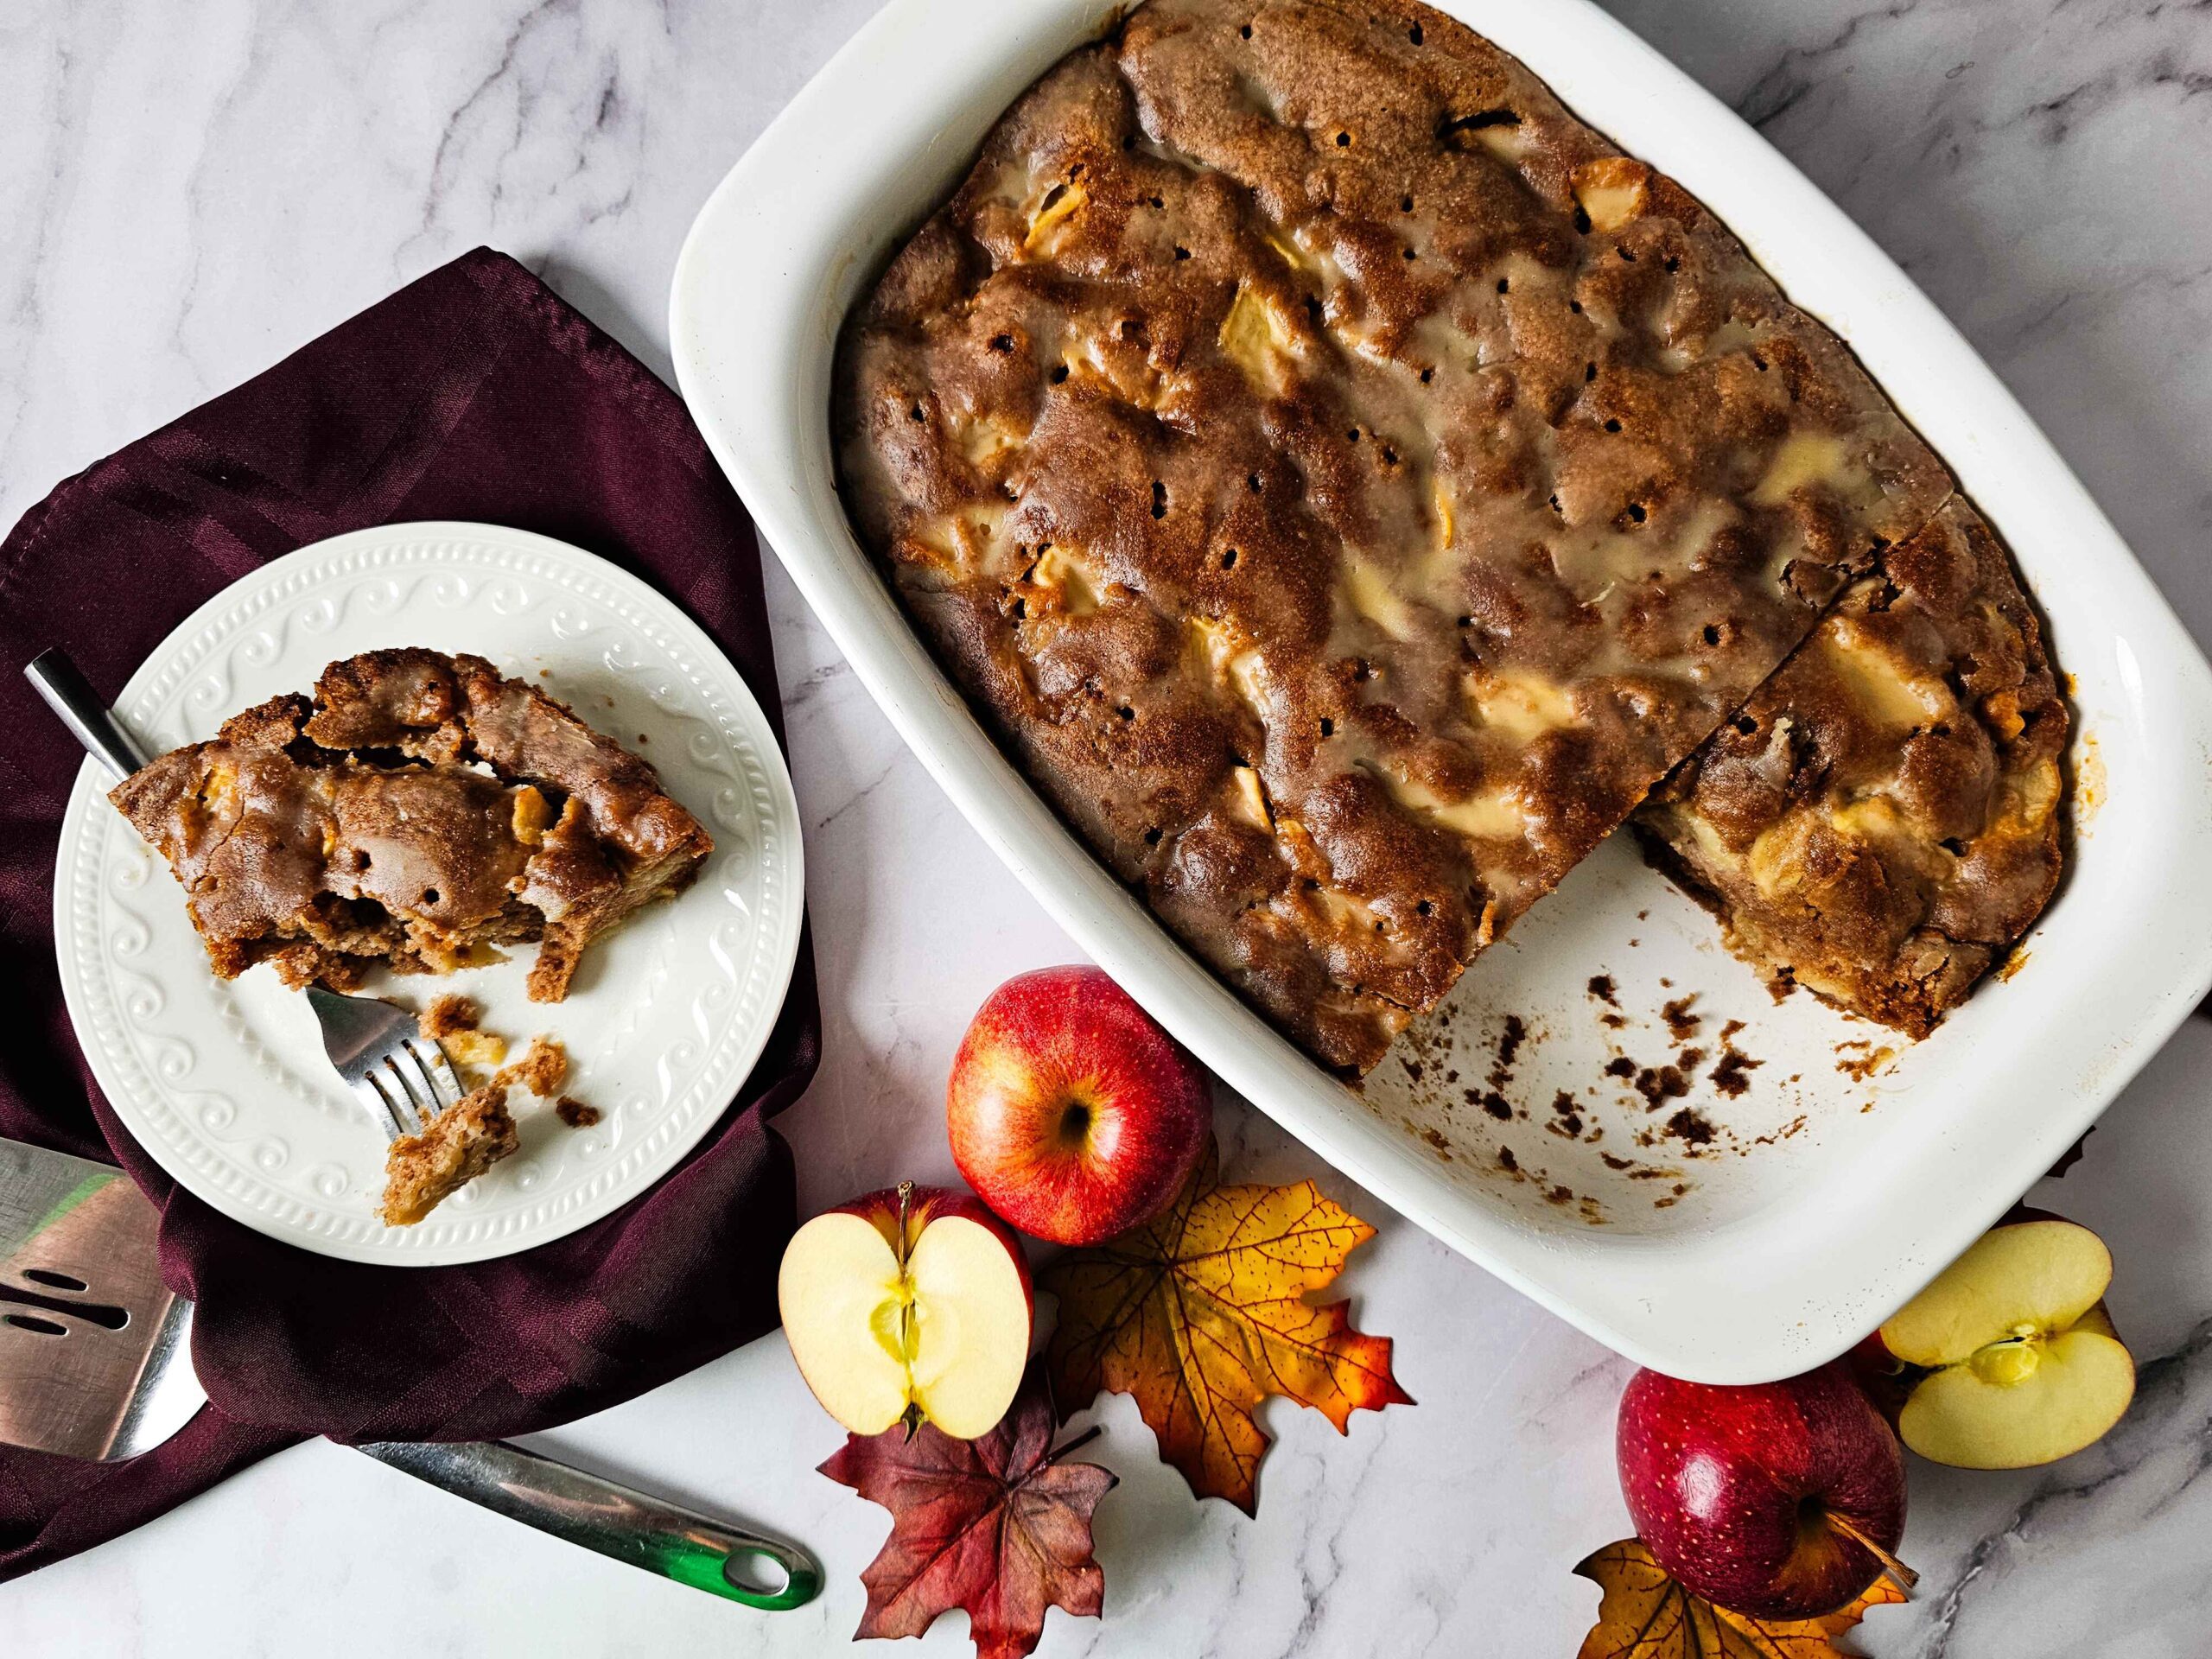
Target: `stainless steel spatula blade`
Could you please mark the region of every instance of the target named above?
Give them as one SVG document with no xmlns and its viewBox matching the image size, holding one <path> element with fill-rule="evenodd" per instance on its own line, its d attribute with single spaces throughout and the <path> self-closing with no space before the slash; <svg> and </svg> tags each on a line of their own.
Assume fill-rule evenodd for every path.
<svg viewBox="0 0 2212 1659">
<path fill-rule="evenodd" d="M 156 1250 L 159 1214 L 121 1171 L 69 1156 L 0 1139 L 0 1442 L 83 1459 L 109 1460 L 133 1457 L 175 1434 L 206 1402 L 189 1361 L 190 1306 L 161 1282 Z"/>
</svg>

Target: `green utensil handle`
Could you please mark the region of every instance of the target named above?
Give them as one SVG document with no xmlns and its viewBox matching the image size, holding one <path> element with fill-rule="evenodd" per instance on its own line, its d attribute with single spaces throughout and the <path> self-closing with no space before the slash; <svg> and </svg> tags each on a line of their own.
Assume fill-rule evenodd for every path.
<svg viewBox="0 0 2212 1659">
<path fill-rule="evenodd" d="M 365 1444 L 356 1448 L 410 1475 L 538 1530 L 682 1584 L 766 1611 L 794 1609 L 812 1600 L 823 1586 L 820 1566 L 806 1551 L 553 1461 L 505 1442 L 453 1444 L 389 1442 Z M 785 1578 L 779 1590 L 757 1589 L 731 1575 L 730 1567 L 763 1560 Z"/>
</svg>

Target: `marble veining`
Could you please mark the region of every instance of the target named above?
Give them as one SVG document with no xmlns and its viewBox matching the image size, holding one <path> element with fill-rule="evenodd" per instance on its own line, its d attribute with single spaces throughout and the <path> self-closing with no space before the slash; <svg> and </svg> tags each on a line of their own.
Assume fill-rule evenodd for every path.
<svg viewBox="0 0 2212 1659">
<path fill-rule="evenodd" d="M 9 524 L 62 476 L 245 377 L 410 277 L 482 241 L 512 251 L 665 375 L 664 296 L 677 248 L 697 203 L 776 110 L 874 9 L 874 0 L 208 0 L 193 7 L 127 7 L 111 0 L 10 0 L 0 17 L 0 518 Z M 1608 0 L 1617 15 L 1758 126 L 1895 255 L 1988 356 L 2088 483 L 2200 639 L 2212 639 L 2212 4 L 2195 0 Z M 1230 1658 L 1572 1654 L 1596 1603 L 1572 1563 L 1628 1529 L 1611 1471 L 1611 1409 L 1628 1367 L 1332 1176 L 1328 1188 L 1382 1229 L 1345 1275 L 1363 1327 L 1399 1337 L 1398 1374 L 1420 1406 L 1358 1416 L 1341 1440 L 1319 1416 L 1270 1403 L 1259 1519 L 1190 1500 L 1126 1399 L 1102 1402 L 1095 1455 L 1122 1477 L 1097 1513 L 1106 1618 L 1049 1622 L 1044 1654 Z M 827 1561 L 834 1587 L 815 1607 L 773 1618 L 742 1611 L 537 1537 L 327 1446 L 289 1452 L 118 1543 L 0 1590 L 10 1654 L 381 1654 L 400 1628 L 428 1655 L 842 1651 L 887 1517 L 811 1470 L 838 1442 L 772 1338 L 625 1407 L 541 1438 L 560 1454 L 808 1540 Z M 1976 1476 L 1916 1466 L 1906 1554 L 1925 1574 L 1920 1596 L 1863 1627 L 1864 1650 L 1892 1659 L 2174 1659 L 2212 1650 L 2212 1162 L 2204 1118 L 2212 1021 L 2191 1020 L 2108 1113 L 2073 1173 L 2035 1196 L 2102 1230 L 2120 1261 L 2113 1312 L 2145 1365 L 2138 1407 L 2107 1443 L 2050 1470 Z M 786 1118 L 811 1208 L 902 1175 L 949 1175 L 939 1116 L 944 1067 L 968 1013 L 1007 973 L 1074 954 L 913 761 L 772 564 L 768 588 L 804 818 L 828 1057 L 811 1096 Z M 1313 1158 L 1238 1103 L 1219 1117 L 1231 1170 L 1263 1180 L 1320 1173 Z M 916 1650 L 968 1652 L 956 1615 Z"/>
</svg>

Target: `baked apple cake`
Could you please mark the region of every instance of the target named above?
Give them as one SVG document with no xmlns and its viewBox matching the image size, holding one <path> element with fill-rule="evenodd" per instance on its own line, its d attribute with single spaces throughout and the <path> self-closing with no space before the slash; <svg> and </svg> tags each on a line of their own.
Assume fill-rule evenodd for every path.
<svg viewBox="0 0 2212 1659">
<path fill-rule="evenodd" d="M 366 653 L 329 664 L 312 696 L 284 695 L 226 721 L 216 738 L 163 754 L 113 790 L 111 800 L 172 867 L 217 974 L 227 979 L 264 960 L 289 983 L 351 989 L 378 962 L 403 972 L 451 972 L 512 943 L 539 943 L 527 986 L 532 1001 L 562 1001 L 587 945 L 643 904 L 691 881 L 714 843 L 696 818 L 664 792 L 652 768 L 539 690 L 475 657 L 404 648 Z"/>
<path fill-rule="evenodd" d="M 845 325 L 832 400 L 841 484 L 854 523 L 926 639 L 1019 763 L 1108 863 L 1190 945 L 1323 1063 L 1353 1075 L 1671 773 L 1670 824 L 1696 818 L 1700 746 L 1754 696 L 1838 602 L 1917 540 L 1955 495 L 1951 478 L 1834 336 L 1790 303 L 1726 228 L 1683 190 L 1580 122 L 1522 65 L 1457 22 L 1407 0 L 1154 0 L 1046 74 L 992 130 L 964 183 L 903 247 Z M 1946 825 L 1913 893 L 1914 964 L 1981 879 L 1976 858 L 1944 850 L 1960 823 Z M 1793 966 L 1804 984 L 1844 985 L 1829 958 L 1858 937 L 1827 912 L 1825 922 L 1737 929 L 1753 951 L 1817 937 L 1830 956 Z M 1982 588 L 2048 679 L 2018 594 L 1999 563 Z M 1738 902 L 1717 871 L 1697 877 L 1715 904 Z M 1808 781 L 1801 804 L 1851 814 Z"/>
</svg>

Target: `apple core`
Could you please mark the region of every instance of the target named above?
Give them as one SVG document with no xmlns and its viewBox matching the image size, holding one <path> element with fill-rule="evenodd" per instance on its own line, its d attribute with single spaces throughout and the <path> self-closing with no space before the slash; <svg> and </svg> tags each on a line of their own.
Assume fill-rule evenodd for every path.
<svg viewBox="0 0 2212 1659">
<path fill-rule="evenodd" d="M 802 1376 L 828 1412 L 852 1433 L 871 1435 L 918 1414 L 957 1439 L 973 1439 L 995 1427 L 1014 1398 L 1027 1361 L 1032 1327 L 1030 1285 L 1018 1243 L 978 1201 L 964 1194 L 916 1188 L 910 1183 L 812 1218 L 795 1233 L 779 1273 L 779 1298 L 787 1339 Z"/>
</svg>

